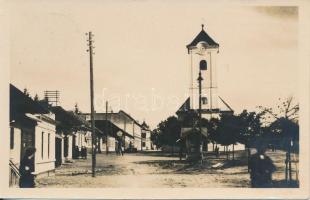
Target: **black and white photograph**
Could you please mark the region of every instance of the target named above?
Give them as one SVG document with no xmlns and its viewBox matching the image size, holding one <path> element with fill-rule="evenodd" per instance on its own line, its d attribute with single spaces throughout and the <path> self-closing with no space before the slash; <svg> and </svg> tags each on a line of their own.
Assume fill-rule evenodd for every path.
<svg viewBox="0 0 310 200">
<path fill-rule="evenodd" d="M 8 113 L 4 112 L 3 140 L 1 150 L 4 154 L 6 179 L 2 180 L 6 189 L 5 194 L 33 195 L 37 192 L 59 196 L 67 192 L 54 193 L 49 191 L 64 189 L 75 189 L 74 198 L 85 190 L 92 189 L 100 194 L 91 197 L 105 197 L 105 191 L 116 188 L 115 197 L 130 198 L 123 191 L 134 190 L 139 198 L 139 192 L 150 191 L 144 198 L 165 196 L 164 190 L 181 191 L 174 193 L 174 198 L 191 198 L 192 188 L 201 192 L 200 198 L 266 197 L 303 198 L 309 197 L 309 89 L 309 33 L 309 20 L 304 20 L 309 7 L 308 1 L 285 1 L 288 3 L 260 1 L 192 1 L 136 0 L 120 1 L 104 0 L 24 1 L 15 0 L 8 2 L 2 16 L 8 17 L 8 54 L 7 78 L 2 88 L 6 91 L 4 96 Z"/>
</svg>

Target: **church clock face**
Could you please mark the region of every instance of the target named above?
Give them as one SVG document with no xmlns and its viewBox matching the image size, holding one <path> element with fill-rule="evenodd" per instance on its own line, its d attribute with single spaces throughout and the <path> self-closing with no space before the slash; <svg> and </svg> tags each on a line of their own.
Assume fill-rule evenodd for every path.
<svg viewBox="0 0 310 200">
<path fill-rule="evenodd" d="M 197 54 L 202 55 L 204 55 L 206 52 L 206 44 L 202 43 L 198 43 L 197 46 Z"/>
<path fill-rule="evenodd" d="M 205 55 L 205 51 L 206 51 L 204 47 L 200 47 L 199 52 L 199 53 L 203 55 L 204 53 Z"/>
</svg>

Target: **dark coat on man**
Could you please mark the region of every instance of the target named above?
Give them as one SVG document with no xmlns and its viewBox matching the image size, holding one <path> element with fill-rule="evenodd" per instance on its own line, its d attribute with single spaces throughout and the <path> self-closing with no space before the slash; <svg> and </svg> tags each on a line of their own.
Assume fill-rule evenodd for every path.
<svg viewBox="0 0 310 200">
<path fill-rule="evenodd" d="M 270 158 L 264 154 L 259 153 L 255 153 L 257 154 L 252 155 L 249 161 L 249 165 L 251 182 L 251 186 L 257 188 L 264 188 L 271 187 L 272 181 L 272 173 L 276 170 L 275 166 Z"/>
<path fill-rule="evenodd" d="M 30 158 L 27 156 L 25 156 L 22 160 L 20 164 L 19 170 L 20 176 L 21 174 L 19 184 L 20 188 L 31 188 L 35 187 L 34 177 L 35 176 L 31 173 L 34 172 L 34 158 Z"/>
</svg>

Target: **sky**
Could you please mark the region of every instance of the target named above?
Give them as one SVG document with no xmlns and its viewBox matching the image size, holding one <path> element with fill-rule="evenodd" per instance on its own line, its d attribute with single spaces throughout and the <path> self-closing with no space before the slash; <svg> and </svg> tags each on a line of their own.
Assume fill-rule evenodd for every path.
<svg viewBox="0 0 310 200">
<path fill-rule="evenodd" d="M 120 108 L 141 122 L 145 120 L 153 129 L 162 120 L 174 114 L 188 97 L 189 75 L 189 58 L 186 47 L 200 31 L 203 22 L 206 31 L 220 46 L 217 63 L 218 94 L 238 113 L 244 109 L 255 110 L 259 106 L 273 106 L 279 103 L 278 98 L 285 98 L 291 96 L 298 100 L 298 9 L 294 7 L 258 7 L 246 5 L 226 4 L 217 4 L 210 1 L 146 1 L 142 0 L 113 2 L 108 0 L 75 1 L 71 0 L 58 1 L 34 0 L 25 2 L 16 0 L 11 2 L 10 21 L 10 78 L 12 83 L 22 90 L 27 87 L 32 97 L 37 93 L 41 99 L 45 90 L 57 90 L 61 91 L 60 102 L 65 109 L 72 110 L 76 102 L 82 112 L 90 112 L 89 58 L 85 32 L 93 31 L 95 49 L 94 62 L 95 112 L 105 112 L 105 102 L 109 100 L 109 109 L 117 112 Z"/>
</svg>

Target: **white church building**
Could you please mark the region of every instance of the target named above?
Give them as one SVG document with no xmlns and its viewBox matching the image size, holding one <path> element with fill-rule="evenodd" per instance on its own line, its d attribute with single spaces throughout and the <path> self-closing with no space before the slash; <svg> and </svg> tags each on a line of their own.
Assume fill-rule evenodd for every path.
<svg viewBox="0 0 310 200">
<path fill-rule="evenodd" d="M 185 116 L 191 113 L 199 113 L 199 106 L 201 106 L 201 117 L 206 119 L 217 118 L 224 114 L 231 115 L 235 112 L 234 111 L 223 98 L 219 96 L 218 92 L 217 75 L 217 62 L 219 51 L 219 44 L 212 39 L 205 31 L 204 24 L 200 32 L 191 43 L 186 46 L 188 51 L 189 61 L 190 80 L 189 85 L 189 96 L 180 108 L 175 112 L 180 120 L 184 120 Z M 180 137 L 185 139 L 191 133 L 193 128 L 184 126 L 181 130 Z M 234 150 L 244 150 L 244 145 L 236 144 Z M 206 137 L 208 137 L 208 132 L 206 128 L 202 128 L 201 133 Z M 212 144 L 209 143 L 206 149 L 208 151 L 212 150 Z M 224 150 L 224 146 L 218 145 L 220 151 Z M 231 150 L 232 146 L 227 148 Z M 200 83 L 202 87 L 198 87 Z"/>
</svg>

